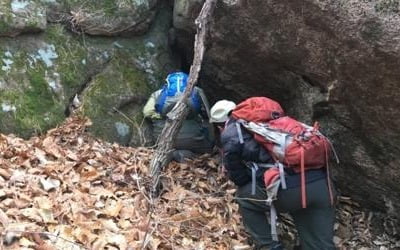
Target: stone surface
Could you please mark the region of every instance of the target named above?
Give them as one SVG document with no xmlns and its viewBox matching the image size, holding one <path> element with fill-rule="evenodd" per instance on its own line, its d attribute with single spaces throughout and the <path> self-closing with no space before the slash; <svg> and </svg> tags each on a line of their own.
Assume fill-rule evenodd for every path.
<svg viewBox="0 0 400 250">
<path fill-rule="evenodd" d="M 81 32 L 92 35 L 111 36 L 116 36 L 120 35 L 127 36 L 133 36 L 145 33 L 149 28 L 151 23 L 155 18 L 157 0 L 106 0 L 92 1 L 70 0 L 58 0 L 47 3 L 49 7 L 49 19 L 53 22 L 61 22 L 66 23 L 71 30 L 79 33 Z"/>
<path fill-rule="evenodd" d="M 271 97 L 281 102 L 289 114 L 309 123 L 315 120 L 319 120 L 325 133 L 332 139 L 342 163 L 332 169 L 341 192 L 352 196 L 368 207 L 392 213 L 400 208 L 400 188 L 397 183 L 400 176 L 400 165 L 399 154 L 400 132 L 397 125 L 400 121 L 398 107 L 400 103 L 400 72 L 398 68 L 400 64 L 400 28 L 399 5 L 395 1 L 379 0 L 372 1 L 354 0 L 349 1 L 317 0 L 296 1 L 292 0 L 223 0 L 218 3 L 201 76 L 203 87 L 213 99 L 229 98 L 238 101 L 250 96 L 263 95 Z M 190 55 L 192 45 L 189 41 L 184 47 Z"/>
<path fill-rule="evenodd" d="M 175 0 L 174 2 L 173 19 L 173 25 L 176 29 L 191 32 L 195 29 L 195 25 L 193 21 L 198 15 L 199 11 L 200 11 L 203 4 L 204 0 L 195 0 L 191 1 L 179 0 Z"/>
<path fill-rule="evenodd" d="M 159 87 L 168 72 L 176 68 L 169 50 L 167 37 L 169 26 L 169 21 L 172 17 L 171 12 L 165 10 L 160 12 L 154 24 L 146 35 L 133 39 L 118 39 L 118 42 L 113 44 L 114 48 L 112 59 L 108 62 L 106 67 L 89 81 L 87 86 L 80 96 L 83 100 L 82 105 L 82 111 L 94 121 L 91 130 L 96 136 L 125 145 L 142 145 L 147 143 L 145 134 L 147 130 L 146 124 L 143 120 L 141 109 L 152 91 Z M 104 39 L 100 39 L 96 44 L 105 44 Z M 94 43 L 98 39 L 92 39 Z"/>
<path fill-rule="evenodd" d="M 131 142 L 137 145 L 145 142 L 140 136 L 142 125 L 141 109 L 149 94 L 161 84 L 162 80 L 169 71 L 176 68 L 176 63 L 169 49 L 167 36 L 172 17 L 172 9 L 162 7 L 155 20 L 146 34 L 132 38 L 112 37 L 92 37 L 73 34 L 61 23 L 49 23 L 45 31 L 39 34 L 0 39 L 0 57 L 1 61 L 0 76 L 0 133 L 14 133 L 24 137 L 28 137 L 54 127 L 72 112 L 81 112 L 91 118 L 95 122 L 91 128 L 93 134 L 101 138 L 127 145 L 132 137 L 138 139 Z M 49 5 L 58 4 L 49 1 Z"/>
<path fill-rule="evenodd" d="M 48 28 L 46 33 L 35 36 L 34 40 L 27 36 L 10 39 L 1 38 L 0 42 L 2 65 L 0 72 L 0 101 L 3 108 L 0 111 L 0 118 L 2 122 L 0 125 L 0 130 L 4 133 L 9 133 L 13 132 L 24 136 L 28 136 L 37 132 L 42 132 L 54 126 L 59 122 L 63 120 L 65 107 L 68 102 L 68 94 L 74 92 L 79 86 L 79 82 L 84 76 L 82 73 L 85 68 L 82 62 L 86 56 L 81 45 L 77 41 L 73 41 L 66 36 L 62 27 L 58 26 Z"/>
<path fill-rule="evenodd" d="M 46 16 L 46 10 L 44 5 L 40 2 L 34 1 L 12 0 L 2 0 L 0 3 L 0 36 L 6 36 L 13 37 L 19 34 L 28 32 L 30 33 L 42 31 L 46 28 L 47 23 Z"/>
</svg>

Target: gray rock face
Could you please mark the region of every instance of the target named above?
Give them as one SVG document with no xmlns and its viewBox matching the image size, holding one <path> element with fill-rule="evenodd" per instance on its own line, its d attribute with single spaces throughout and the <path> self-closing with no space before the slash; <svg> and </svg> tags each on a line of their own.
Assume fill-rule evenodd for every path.
<svg viewBox="0 0 400 250">
<path fill-rule="evenodd" d="M 6 0 L 0 1 L 0 36 L 8 36 L 13 37 L 19 34 L 26 32 L 36 32 L 43 31 L 46 27 L 47 22 L 46 17 L 46 9 L 40 2 L 34 1 L 7 0 Z"/>
<path fill-rule="evenodd" d="M 191 1 L 179 0 L 175 0 L 174 2 L 173 19 L 173 24 L 176 29 L 191 32 L 195 29 L 195 25 L 193 21 L 197 16 L 203 4 L 204 0 L 195 0 Z"/>
<path fill-rule="evenodd" d="M 304 1 L 282 0 L 226 0 L 218 2 L 202 72 L 202 82 L 207 85 L 206 91 L 216 99 L 229 98 L 239 101 L 246 97 L 257 95 L 264 95 L 275 99 L 282 103 L 288 114 L 309 123 L 315 120 L 319 120 L 325 133 L 331 138 L 341 159 L 341 164 L 333 168 L 337 183 L 341 191 L 359 200 L 363 205 L 383 210 L 392 214 L 400 207 L 400 188 L 397 181 L 400 176 L 400 147 L 400 132 L 398 126 L 400 119 L 398 108 L 400 104 L 400 72 L 398 68 L 400 64 L 400 25 L 399 6 L 392 1 L 364 1 L 360 0 L 342 1 L 326 1 L 308 0 Z"/>
<path fill-rule="evenodd" d="M 168 32 L 172 18 L 172 8 L 161 8 L 145 34 L 128 38 L 116 37 L 83 36 L 72 33 L 63 22 L 47 23 L 46 18 L 53 19 L 55 11 L 65 12 L 64 5 L 67 1 L 43 0 L 44 31 L 38 34 L 27 34 L 12 38 L 0 37 L 0 133 L 13 133 L 23 137 L 28 137 L 54 127 L 72 112 L 80 112 L 92 119 L 93 123 L 90 129 L 94 135 L 112 142 L 117 142 L 125 145 L 131 142 L 137 145 L 144 143 L 141 108 L 152 91 L 160 85 L 168 72 L 177 67 L 168 46 Z M 130 2 L 136 6 L 153 6 L 155 1 L 121 1 L 126 3 Z M 33 1 L 14 1 L 17 5 L 12 8 L 28 8 Z M 36 12 L 27 11 L 29 17 Z M 72 1 L 68 4 L 75 2 L 95 2 L 87 1 Z M 141 14 L 135 12 L 133 16 Z"/>
<path fill-rule="evenodd" d="M 113 1 L 109 0 L 92 1 L 70 0 L 59 0 L 47 3 L 51 7 L 49 10 L 49 19 L 53 22 L 62 22 L 67 23 L 70 29 L 75 32 L 81 32 L 92 35 L 111 36 L 116 36 L 120 35 L 129 36 L 133 36 L 145 33 L 154 19 L 155 15 L 156 0 L 135 0 L 131 1 L 123 0 L 117 0 Z"/>
</svg>

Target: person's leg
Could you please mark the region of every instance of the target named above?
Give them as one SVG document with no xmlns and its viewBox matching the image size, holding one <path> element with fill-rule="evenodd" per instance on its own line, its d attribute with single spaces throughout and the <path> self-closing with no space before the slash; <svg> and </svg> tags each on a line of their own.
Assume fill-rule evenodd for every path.
<svg viewBox="0 0 400 250">
<path fill-rule="evenodd" d="M 252 187 L 251 183 L 245 185 L 238 188 L 236 194 L 236 200 L 239 205 L 239 210 L 243 219 L 243 223 L 246 230 L 250 235 L 255 243 L 256 249 L 272 249 L 277 250 L 283 248 L 278 248 L 279 243 L 272 240 L 271 227 L 268 221 L 267 212 L 269 211 L 269 207 L 266 204 L 266 194 L 263 188 L 257 186 L 255 195 L 251 194 Z"/>
<path fill-rule="evenodd" d="M 293 218 L 300 237 L 302 250 L 330 250 L 335 249 L 333 241 L 334 231 L 334 209 L 331 205 L 326 179 L 323 179 L 307 184 L 307 208 L 301 208 L 301 194 L 300 187 L 287 190 L 281 190 L 278 195 L 277 206 L 279 211 L 289 212 Z"/>
<path fill-rule="evenodd" d="M 172 159 L 177 162 L 181 163 L 188 159 L 193 159 L 198 155 L 189 150 L 186 150 L 180 149 L 178 150 L 174 150 L 172 153 Z"/>
<path fill-rule="evenodd" d="M 301 244 L 302 250 L 334 250 L 335 248 L 333 241 L 334 231 L 333 233 L 334 221 L 334 208 L 311 208 L 309 209 L 303 209 L 292 213 L 295 223 L 297 229 L 301 240 Z"/>
</svg>

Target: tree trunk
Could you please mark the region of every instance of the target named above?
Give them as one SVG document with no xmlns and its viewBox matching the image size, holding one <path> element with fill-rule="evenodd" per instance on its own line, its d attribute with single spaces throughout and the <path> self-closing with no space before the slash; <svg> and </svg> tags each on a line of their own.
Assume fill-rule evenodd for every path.
<svg viewBox="0 0 400 250">
<path fill-rule="evenodd" d="M 199 15 L 196 20 L 197 32 L 195 37 L 194 50 L 194 58 L 190 70 L 187 88 L 186 88 L 182 97 L 168 114 L 166 123 L 158 139 L 157 146 L 154 155 L 150 164 L 150 172 L 152 179 L 152 193 L 156 194 L 159 184 L 160 175 L 163 168 L 169 163 L 174 141 L 181 127 L 183 122 L 189 112 L 188 99 L 194 87 L 197 82 L 205 50 L 205 39 L 211 17 L 217 0 L 206 0 Z"/>
</svg>

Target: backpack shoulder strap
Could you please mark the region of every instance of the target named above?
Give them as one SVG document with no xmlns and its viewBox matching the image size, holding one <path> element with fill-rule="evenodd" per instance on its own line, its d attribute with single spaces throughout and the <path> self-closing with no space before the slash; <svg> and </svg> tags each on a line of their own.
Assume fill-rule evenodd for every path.
<svg viewBox="0 0 400 250">
<path fill-rule="evenodd" d="M 237 132 L 239 139 L 240 144 L 243 144 L 244 142 L 243 136 L 241 128 L 240 122 L 236 121 L 235 124 Z"/>
<path fill-rule="evenodd" d="M 197 87 L 195 87 L 194 90 L 195 92 L 196 90 L 200 98 L 201 102 L 204 106 L 207 115 L 207 119 L 208 118 L 212 117 L 210 115 L 210 106 L 207 98 L 204 92 L 201 88 Z"/>
<path fill-rule="evenodd" d="M 192 107 L 192 108 L 195 112 L 200 113 L 201 107 L 202 99 L 200 95 L 197 87 L 194 87 L 189 98 L 190 98 L 189 102 Z"/>
<path fill-rule="evenodd" d="M 167 97 L 168 87 L 166 83 L 161 90 L 157 98 L 156 99 L 155 108 L 157 112 L 161 114 Z"/>
</svg>

